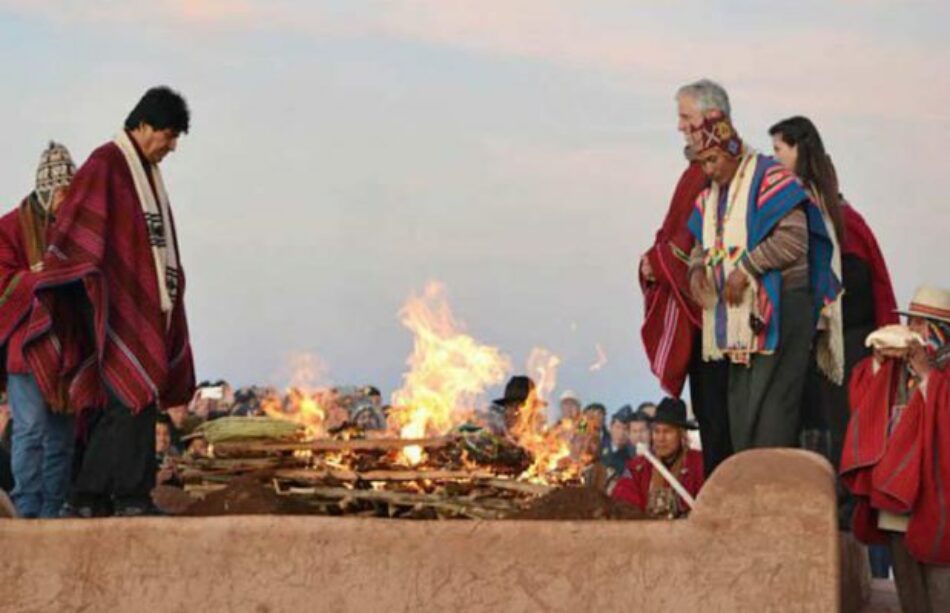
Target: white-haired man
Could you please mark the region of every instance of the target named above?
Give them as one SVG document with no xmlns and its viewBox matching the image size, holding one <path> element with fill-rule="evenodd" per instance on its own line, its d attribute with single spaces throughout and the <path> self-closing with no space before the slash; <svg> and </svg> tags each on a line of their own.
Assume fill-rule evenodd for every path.
<svg viewBox="0 0 950 613">
<path fill-rule="evenodd" d="M 728 117 L 731 111 L 728 95 L 720 85 L 706 78 L 679 88 L 677 93 L 678 129 L 686 140 L 685 154 L 689 164 L 677 183 L 664 223 L 656 234 L 654 245 L 641 258 L 640 281 L 645 297 L 645 319 L 641 334 L 653 372 L 660 380 L 661 386 L 674 397 L 679 397 L 688 373 L 693 411 L 699 423 L 705 469 L 707 477 L 732 452 L 727 405 L 729 363 L 722 361 L 702 361 L 700 336 L 702 321 L 699 306 L 691 299 L 688 276 L 689 253 L 693 242 L 687 224 L 696 199 L 708 184 L 708 179 L 695 159 L 694 151 L 690 144 L 691 136 L 709 114 L 718 113 Z"/>
</svg>

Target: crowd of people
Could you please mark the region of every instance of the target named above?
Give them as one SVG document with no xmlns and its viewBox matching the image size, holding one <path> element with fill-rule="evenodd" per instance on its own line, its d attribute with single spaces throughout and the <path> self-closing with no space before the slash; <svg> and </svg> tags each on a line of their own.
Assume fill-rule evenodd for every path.
<svg viewBox="0 0 950 613">
<path fill-rule="evenodd" d="M 844 195 L 833 161 L 815 124 L 803 115 L 780 120 L 769 129 L 774 157 L 760 154 L 739 137 L 726 90 L 706 79 L 684 86 L 677 91 L 678 128 L 685 138 L 687 163 L 654 244 L 640 259 L 640 282 L 646 301 L 642 336 L 651 367 L 667 392 L 678 397 L 688 380 L 693 411 L 699 423 L 704 473 L 708 478 L 729 455 L 751 448 L 804 446 L 823 453 L 840 472 L 839 511 L 841 527 L 872 547 L 875 566 L 889 556 L 904 610 L 949 610 L 950 602 L 950 540 L 945 527 L 949 499 L 942 484 L 950 475 L 950 465 L 941 454 L 950 406 L 947 365 L 950 359 L 950 290 L 922 285 L 906 310 L 899 311 L 884 257 L 869 226 Z"/>
<path fill-rule="evenodd" d="M 774 156 L 759 153 L 739 136 L 726 90 L 705 79 L 680 88 L 676 95 L 678 130 L 684 135 L 686 164 L 654 243 L 639 261 L 639 280 L 646 301 L 642 337 L 651 368 L 668 396 L 655 405 L 623 406 L 610 416 L 603 403 L 582 404 L 574 393 L 560 398 L 558 422 L 571 436 L 572 453 L 604 468 L 608 492 L 653 517 L 684 517 L 703 483 L 731 454 L 752 448 L 805 446 L 823 453 L 840 472 L 840 525 L 868 544 L 886 547 L 893 561 L 900 599 L 911 610 L 950 610 L 950 538 L 946 529 L 950 464 L 942 453 L 950 427 L 950 291 L 923 285 L 907 309 L 899 311 L 883 254 L 865 220 L 844 196 L 835 167 L 815 124 L 802 115 L 783 119 L 769 129 Z M 9 471 L 0 460 L 0 477 L 22 517 L 133 516 L 157 512 L 150 495 L 156 483 L 174 483 L 170 454 L 205 454 L 200 438 L 187 436 L 194 424 L 224 415 L 257 415 L 277 391 L 253 387 L 234 392 L 223 382 L 196 385 L 184 303 L 185 281 L 169 199 L 159 166 L 189 128 L 190 114 L 183 96 L 165 86 L 149 89 L 125 119 L 124 128 L 77 169 L 66 147 L 52 142 L 41 157 L 34 190 L 0 222 L 0 341 L 9 409 L 0 409 L 0 452 L 9 457 Z M 333 389 L 327 427 L 385 431 L 388 415 L 378 389 Z M 503 396 L 478 417 L 481 426 L 504 436 L 515 426 L 535 383 L 521 375 L 510 380 Z M 695 427 L 681 396 L 688 381 Z M 699 429 L 699 450 L 688 433 Z"/>
</svg>

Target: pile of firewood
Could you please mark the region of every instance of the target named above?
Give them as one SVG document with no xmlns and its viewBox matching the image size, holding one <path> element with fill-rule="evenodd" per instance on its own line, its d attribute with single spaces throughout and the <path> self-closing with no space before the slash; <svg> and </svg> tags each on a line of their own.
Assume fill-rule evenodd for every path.
<svg viewBox="0 0 950 613">
<path fill-rule="evenodd" d="M 536 483 L 518 478 L 532 462 L 530 455 L 510 441 L 483 430 L 474 430 L 441 437 L 415 440 L 387 438 L 344 438 L 304 440 L 299 436 L 272 438 L 232 436 L 217 438 L 209 433 L 210 457 L 183 457 L 175 459 L 175 468 L 186 492 L 197 499 L 226 488 L 237 478 L 254 475 L 274 489 L 274 493 L 317 515 L 347 515 L 400 518 L 467 518 L 490 519 L 507 517 L 520 511 L 561 484 Z M 412 466 L 403 450 L 413 448 L 422 460 Z"/>
</svg>

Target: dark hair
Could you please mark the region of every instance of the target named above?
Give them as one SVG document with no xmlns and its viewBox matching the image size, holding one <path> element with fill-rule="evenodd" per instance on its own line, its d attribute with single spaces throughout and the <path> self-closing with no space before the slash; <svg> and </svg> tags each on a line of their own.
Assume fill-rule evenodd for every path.
<svg viewBox="0 0 950 613">
<path fill-rule="evenodd" d="M 795 173 L 805 185 L 817 191 L 823 202 L 831 219 L 839 245 L 844 241 L 844 227 L 841 209 L 841 202 L 836 174 L 830 158 L 827 154 L 818 130 L 808 118 L 801 116 L 796 116 L 780 121 L 768 129 L 771 136 L 779 136 L 788 146 L 797 146 L 797 159 Z"/>
<path fill-rule="evenodd" d="M 606 416 L 607 411 L 605 406 L 601 403 L 596 402 L 588 405 L 583 409 L 583 412 L 593 411 L 597 411 Z"/>
<path fill-rule="evenodd" d="M 159 86 L 148 90 L 128 116 L 125 122 L 125 129 L 134 130 L 144 123 L 157 130 L 171 129 L 177 133 L 187 133 L 189 128 L 190 114 L 186 101 L 180 94 L 166 86 Z"/>
</svg>

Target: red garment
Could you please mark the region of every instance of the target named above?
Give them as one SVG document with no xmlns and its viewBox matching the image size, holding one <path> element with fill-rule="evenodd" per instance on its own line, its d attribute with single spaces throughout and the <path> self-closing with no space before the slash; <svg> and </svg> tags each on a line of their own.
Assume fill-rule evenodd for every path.
<svg viewBox="0 0 950 613">
<path fill-rule="evenodd" d="M 674 192 L 665 220 L 656 235 L 654 244 L 646 254 L 655 278 L 648 281 L 641 273 L 640 282 L 645 301 L 645 319 L 640 332 L 653 373 L 658 377 L 662 388 L 673 397 L 680 397 L 691 359 L 695 330 L 701 326 L 700 310 L 689 295 L 688 270 L 688 257 L 694 241 L 686 225 L 697 197 L 709 182 L 698 163 L 692 162 L 682 174 Z"/>
<path fill-rule="evenodd" d="M 859 500 L 854 519 L 854 534 L 865 542 L 883 542 L 885 534 L 877 527 L 878 509 L 910 515 L 905 541 L 911 554 L 924 564 L 950 564 L 950 534 L 948 530 L 950 503 L 950 395 L 950 372 L 935 370 L 928 377 L 925 393 L 919 389 L 914 392 L 889 438 L 886 431 L 897 379 L 905 363 L 889 359 L 876 374 L 872 372 L 872 357 L 858 365 L 851 388 L 853 413 L 845 443 L 846 456 L 842 455 L 842 479 Z"/>
<path fill-rule="evenodd" d="M 884 544 L 887 538 L 877 527 L 877 512 L 870 507 L 870 498 L 874 488 L 872 477 L 875 466 L 879 463 L 887 448 L 887 433 L 891 402 L 898 381 L 899 369 L 903 366 L 899 361 L 889 360 L 883 363 L 877 373 L 873 372 L 874 358 L 869 356 L 855 366 L 849 385 L 849 394 L 851 414 L 843 446 L 839 469 L 842 481 L 855 497 L 856 507 L 852 521 L 854 534 L 861 542 Z"/>
<path fill-rule="evenodd" d="M 45 397 L 52 403 L 62 382 L 68 385 L 69 406 L 79 409 L 104 406 L 107 385 L 121 402 L 136 412 L 157 401 L 166 406 L 186 403 L 191 397 L 195 385 L 193 361 L 183 301 L 185 275 L 179 274 L 179 291 L 169 319 L 162 313 L 154 260 L 142 207 L 139 203 L 130 170 L 118 146 L 110 142 L 95 150 L 71 182 L 67 198 L 60 207 L 42 272 L 36 274 L 34 284 L 36 300 L 25 306 L 22 300 L 0 306 L 0 342 L 9 338 L 13 327 L 8 325 L 28 313 L 28 331 L 24 355 Z"/>
<path fill-rule="evenodd" d="M 899 322 L 896 312 L 897 305 L 895 296 L 887 266 L 875 237 L 863 218 L 849 203 L 842 202 L 842 213 L 845 231 L 845 239 L 842 248 L 843 255 L 853 255 L 868 263 L 872 276 L 872 292 L 874 299 L 875 315 L 877 328 Z"/>
<path fill-rule="evenodd" d="M 626 502 L 646 512 L 649 493 L 649 489 L 654 470 L 653 466 L 645 457 L 639 456 L 627 461 L 627 471 L 618 481 L 612 493 L 613 500 Z M 701 452 L 689 449 L 678 475 L 674 475 L 680 482 L 691 496 L 696 497 L 703 485 L 704 479 L 703 457 Z M 688 508 L 682 498 L 677 496 L 681 508 Z"/>
<path fill-rule="evenodd" d="M 32 297 L 32 280 L 34 273 L 31 272 L 21 230 L 19 206 L 0 218 L 0 291 L 2 295 L 0 306 L 9 302 L 16 304 L 28 304 Z M 0 307 L 0 318 L 14 317 L 17 321 L 4 321 L 1 325 L 13 327 L 13 331 L 6 348 L 6 359 L 5 366 L 7 374 L 27 374 L 29 370 L 22 354 L 22 349 L 27 327 L 21 310 L 19 315 L 4 307 Z"/>
</svg>

